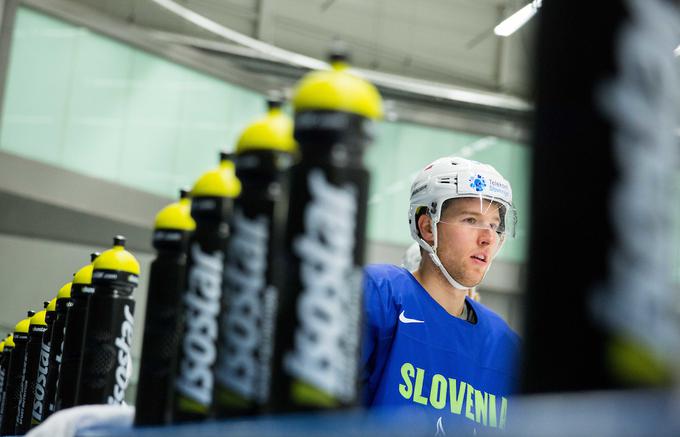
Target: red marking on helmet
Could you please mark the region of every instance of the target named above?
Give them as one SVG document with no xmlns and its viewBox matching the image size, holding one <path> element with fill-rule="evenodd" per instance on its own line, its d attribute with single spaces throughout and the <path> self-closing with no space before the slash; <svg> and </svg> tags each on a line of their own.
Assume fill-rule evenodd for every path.
<svg viewBox="0 0 680 437">
<path fill-rule="evenodd" d="M 426 171 L 432 168 L 433 166 L 433 164 L 431 164 L 425 168 L 424 171 Z"/>
</svg>

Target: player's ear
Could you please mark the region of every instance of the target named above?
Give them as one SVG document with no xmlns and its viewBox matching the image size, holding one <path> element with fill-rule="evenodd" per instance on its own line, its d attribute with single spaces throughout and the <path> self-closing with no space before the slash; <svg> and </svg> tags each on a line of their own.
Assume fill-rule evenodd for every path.
<svg viewBox="0 0 680 437">
<path fill-rule="evenodd" d="M 426 241 L 428 244 L 432 245 L 434 240 L 432 225 L 432 221 L 431 217 L 427 214 L 421 214 L 418 218 L 417 226 L 422 239 Z"/>
</svg>

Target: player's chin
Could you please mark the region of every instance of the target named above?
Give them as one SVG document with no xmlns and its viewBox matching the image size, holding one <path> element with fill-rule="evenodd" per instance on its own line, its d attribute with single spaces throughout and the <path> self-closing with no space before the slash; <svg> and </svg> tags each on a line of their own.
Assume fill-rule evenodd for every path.
<svg viewBox="0 0 680 437">
<path fill-rule="evenodd" d="M 481 282 L 484 277 L 484 271 L 470 271 L 458 282 L 463 286 L 471 288 L 477 286 Z"/>
<path fill-rule="evenodd" d="M 473 287 L 477 285 L 481 282 L 484 277 L 488 267 L 480 268 L 482 267 L 477 267 L 470 270 L 468 275 L 466 275 L 466 283 L 462 285 Z"/>
</svg>

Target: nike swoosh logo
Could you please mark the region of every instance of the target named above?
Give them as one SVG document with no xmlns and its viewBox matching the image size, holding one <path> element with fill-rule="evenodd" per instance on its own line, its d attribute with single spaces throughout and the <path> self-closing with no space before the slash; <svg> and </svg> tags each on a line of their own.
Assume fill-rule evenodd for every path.
<svg viewBox="0 0 680 437">
<path fill-rule="evenodd" d="M 404 311 L 403 310 L 399 316 L 399 318 L 400 322 L 405 323 L 424 323 L 424 321 L 415 319 L 407 318 L 404 313 L 406 312 Z"/>
</svg>

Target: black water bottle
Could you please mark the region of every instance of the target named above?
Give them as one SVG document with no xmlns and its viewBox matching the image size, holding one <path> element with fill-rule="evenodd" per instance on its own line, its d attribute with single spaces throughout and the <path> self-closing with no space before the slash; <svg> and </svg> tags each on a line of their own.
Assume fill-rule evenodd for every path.
<svg viewBox="0 0 680 437">
<path fill-rule="evenodd" d="M 678 187 L 677 183 L 680 82 L 677 53 L 680 12 L 677 1 L 656 0 L 636 1 L 614 0 L 584 13 L 570 0 L 543 1 L 538 18 L 533 70 L 532 139 L 529 172 L 531 176 L 529 232 L 523 328 L 521 391 L 528 394 L 636 389 L 670 393 L 677 386 L 680 366 L 680 333 L 677 309 L 677 211 Z M 573 186 L 575 173 L 587 181 L 588 196 Z M 574 269 L 574 253 L 579 253 L 587 246 L 588 260 Z M 573 214 L 573 204 L 588 214 Z M 557 278 L 577 277 L 569 282 Z M 599 230 L 591 234 L 584 229 Z"/>
<path fill-rule="evenodd" d="M 269 402 L 271 379 L 274 330 L 278 292 L 272 282 L 272 271 L 281 266 L 274 261 L 283 248 L 288 191 L 286 173 L 293 161 L 296 151 L 292 120 L 282 112 L 280 99 L 270 99 L 268 113 L 248 126 L 238 140 L 235 159 L 236 175 L 244 188 L 234 202 L 234 210 L 226 260 L 223 289 L 223 309 L 221 313 L 218 355 L 215 373 L 214 411 L 218 418 L 258 413 Z"/>
<path fill-rule="evenodd" d="M 95 259 L 92 272 L 92 285 L 94 289 L 89 301 L 85 327 L 82 357 L 77 390 L 76 405 L 101 404 L 122 404 L 132 372 L 132 358 L 131 353 L 133 334 L 135 303 L 132 294 L 139 281 L 140 266 L 135 257 L 125 249 L 125 237 L 116 235 L 113 240 L 113 248 L 104 252 Z"/>
<path fill-rule="evenodd" d="M 212 405 L 214 378 L 213 374 L 217 353 L 218 318 L 222 291 L 222 280 L 229 227 L 234 198 L 240 193 L 240 184 L 234 173 L 234 167 L 227 154 L 222 154 L 220 166 L 203 174 L 192 188 L 191 216 L 196 221 L 196 228 L 189 241 L 186 280 L 182 295 L 183 307 L 182 313 L 183 325 L 178 354 L 173 401 L 172 422 L 200 421 L 208 417 Z"/>
<path fill-rule="evenodd" d="M 14 435 L 16 418 L 20 397 L 22 371 L 26 354 L 26 347 L 28 340 L 30 322 L 30 318 L 36 314 L 32 311 L 28 311 L 28 317 L 16 324 L 13 335 L 13 339 L 15 346 L 10 357 L 7 378 L 7 388 L 4 400 L 5 403 L 2 414 L 2 421 L 0 427 L 0 435 Z"/>
<path fill-rule="evenodd" d="M 373 120 L 381 116 L 381 100 L 378 92 L 372 85 L 348 72 L 344 55 L 337 51 L 331 58 L 331 71 L 313 72 L 302 79 L 294 93 L 295 137 L 301 150 L 301 160 L 292 167 L 290 201 L 285 241 L 287 253 L 277 281 L 281 294 L 276 333 L 274 386 L 272 407 L 275 411 L 329 409 L 352 407 L 359 404 L 359 371 L 362 299 L 362 266 L 364 262 L 365 232 L 369 175 L 362 162 L 365 148 L 372 138 Z"/>
<path fill-rule="evenodd" d="M 187 257 L 186 252 L 189 237 L 196 225 L 191 216 L 191 204 L 187 190 L 181 190 L 179 201 L 165 207 L 156 215 L 153 239 L 153 245 L 157 252 L 156 258 L 151 264 L 150 270 L 143 342 L 137 391 L 135 417 L 134 422 L 136 426 L 165 424 L 170 422 L 174 387 L 174 375 L 181 332 L 180 313 L 183 309 L 181 300 L 184 289 Z"/>
<path fill-rule="evenodd" d="M 0 425 L 2 421 L 2 413 L 4 409 L 6 391 L 8 378 L 7 378 L 9 363 L 11 358 L 11 354 L 14 348 L 13 335 L 9 334 L 2 342 L 0 360 L 0 371 L 1 375 L 0 386 Z"/>
<path fill-rule="evenodd" d="M 56 395 L 63 353 L 63 344 L 65 329 L 65 325 L 68 311 L 73 304 L 71 296 L 72 281 L 62 286 L 58 293 L 57 297 L 53 330 L 50 341 L 51 346 L 50 350 L 48 371 L 46 381 L 45 394 L 45 398 L 41 412 L 41 419 L 36 419 L 39 424 L 56 411 Z"/>
<path fill-rule="evenodd" d="M 3 339 L 0 343 L 0 405 L 2 405 L 2 399 L 4 396 L 4 386 L 6 373 L 5 358 L 4 352 L 5 340 Z"/>
<path fill-rule="evenodd" d="M 28 340 L 27 342 L 25 359 L 23 363 L 20 390 L 20 398 L 17 410 L 15 429 L 15 435 L 22 435 L 30 430 L 35 390 L 40 358 L 43 334 L 47 330 L 46 315 L 46 309 L 49 303 L 47 300 L 44 304 L 45 309 L 36 313 L 30 320 Z"/>
<path fill-rule="evenodd" d="M 51 349 L 51 343 L 52 333 L 56 316 L 56 306 L 57 298 L 55 297 L 47 304 L 45 318 L 46 328 L 42 334 L 38 366 L 38 370 L 36 374 L 33 402 L 30 408 L 31 422 L 31 426 L 37 426 L 43 419 L 43 414 L 45 409 L 47 392 L 46 390 L 49 367 L 49 361 Z"/>
<path fill-rule="evenodd" d="M 72 305 L 68 310 L 65 326 L 62 357 L 57 388 L 56 403 L 56 411 L 76 405 L 76 393 L 79 376 L 79 369 L 81 365 L 85 323 L 89 300 L 94 290 L 91 283 L 92 279 L 93 262 L 99 254 L 94 252 L 90 256 L 90 263 L 79 269 L 74 276 L 71 288 L 71 297 Z"/>
</svg>

